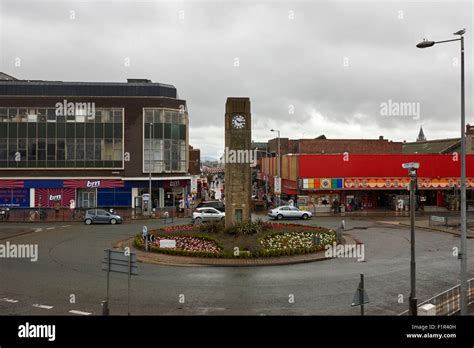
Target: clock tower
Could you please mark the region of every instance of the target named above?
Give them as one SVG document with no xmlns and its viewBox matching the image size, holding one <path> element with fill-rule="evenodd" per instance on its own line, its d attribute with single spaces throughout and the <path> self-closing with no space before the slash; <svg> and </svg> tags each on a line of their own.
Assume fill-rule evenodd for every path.
<svg viewBox="0 0 474 348">
<path fill-rule="evenodd" d="M 226 102 L 225 123 L 225 202 L 226 207 L 225 218 L 225 223 L 226 227 L 232 226 L 236 223 L 247 221 L 251 219 L 251 157 L 252 152 L 251 147 L 251 123 L 250 102 L 249 98 L 229 97 Z"/>
</svg>

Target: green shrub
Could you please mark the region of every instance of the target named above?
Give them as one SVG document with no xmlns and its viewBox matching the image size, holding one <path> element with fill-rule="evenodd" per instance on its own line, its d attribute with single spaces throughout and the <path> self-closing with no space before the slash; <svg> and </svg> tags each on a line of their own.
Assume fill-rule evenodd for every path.
<svg viewBox="0 0 474 348">
<path fill-rule="evenodd" d="M 225 229 L 225 233 L 236 236 L 247 235 L 253 235 L 259 233 L 261 233 L 264 229 L 264 227 L 267 228 L 267 224 L 264 224 L 262 220 L 254 222 L 250 221 L 246 221 L 241 223 L 238 223 L 232 226 Z"/>
<path fill-rule="evenodd" d="M 224 229 L 225 225 L 223 221 L 215 221 L 217 222 L 212 222 L 200 224 L 199 227 L 199 232 L 202 233 L 208 233 L 217 234 L 223 231 L 224 231 Z"/>
</svg>

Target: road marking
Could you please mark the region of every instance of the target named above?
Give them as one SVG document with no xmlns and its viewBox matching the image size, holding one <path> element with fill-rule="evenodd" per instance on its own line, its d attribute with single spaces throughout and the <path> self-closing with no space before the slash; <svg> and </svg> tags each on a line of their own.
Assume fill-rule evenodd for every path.
<svg viewBox="0 0 474 348">
<path fill-rule="evenodd" d="M 55 227 L 54 227 L 49 227 L 45 229 L 50 230 L 55 229 Z"/>
<path fill-rule="evenodd" d="M 64 228 L 69 227 L 72 225 L 63 225 L 60 227 Z"/>
<path fill-rule="evenodd" d="M 40 232 L 44 230 L 41 228 L 37 228 L 33 231 L 36 232 Z"/>
<path fill-rule="evenodd" d="M 54 307 L 52 306 L 37 304 L 33 304 L 32 306 L 38 308 L 47 309 L 51 309 Z"/>
<path fill-rule="evenodd" d="M 5 298 L 1 299 L 6 302 L 13 303 L 17 303 L 20 301 L 13 299 Z"/>
<path fill-rule="evenodd" d="M 75 310 L 71 310 L 68 312 L 72 314 L 85 315 L 90 315 L 93 313 L 86 312 Z"/>
</svg>

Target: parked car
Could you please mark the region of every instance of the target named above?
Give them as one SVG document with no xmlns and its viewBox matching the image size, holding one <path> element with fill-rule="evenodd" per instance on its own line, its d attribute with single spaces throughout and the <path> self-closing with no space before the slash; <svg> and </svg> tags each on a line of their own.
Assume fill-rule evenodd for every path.
<svg viewBox="0 0 474 348">
<path fill-rule="evenodd" d="M 121 223 L 123 222 L 123 218 L 117 214 L 113 214 L 104 210 L 98 209 L 90 209 L 92 210 L 87 210 L 84 219 L 85 224 L 89 225 L 93 223 L 107 223 L 114 224 Z"/>
<path fill-rule="evenodd" d="M 299 210 L 298 208 L 289 206 L 281 206 L 274 209 L 269 210 L 268 215 L 271 219 L 272 218 L 280 220 L 284 218 L 297 218 L 306 220 L 307 219 L 311 217 L 312 217 L 312 213 L 308 211 Z"/>
<path fill-rule="evenodd" d="M 220 221 L 224 220 L 225 216 L 225 212 L 222 212 L 214 208 L 210 207 L 205 207 L 203 208 L 196 208 L 194 212 L 193 213 L 193 223 L 199 224 L 203 222 L 211 222 Z"/>
<path fill-rule="evenodd" d="M 198 204 L 196 208 L 212 207 L 222 212 L 225 212 L 225 206 L 223 202 L 218 200 L 210 200 L 206 201 L 203 201 Z"/>
</svg>

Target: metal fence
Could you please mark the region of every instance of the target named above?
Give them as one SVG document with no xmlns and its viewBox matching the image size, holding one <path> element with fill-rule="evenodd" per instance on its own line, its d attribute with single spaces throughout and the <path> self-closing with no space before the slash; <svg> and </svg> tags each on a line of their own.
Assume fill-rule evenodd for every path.
<svg viewBox="0 0 474 348">
<path fill-rule="evenodd" d="M 29 209 L 11 209 L 8 214 L 0 216 L 0 224 L 3 222 L 80 222 L 84 221 L 85 213 L 87 209 L 77 209 L 73 210 L 67 209 L 35 208 Z M 192 218 L 192 209 L 184 209 L 184 212 L 177 212 L 175 207 L 157 208 L 150 218 L 159 219 L 173 219 L 181 217 L 186 218 Z M 150 217 L 134 210 L 135 209 L 126 209 L 114 208 L 114 212 L 126 220 L 145 219 L 149 219 Z M 110 210 L 107 208 L 90 208 L 93 209 L 100 209 L 108 211 Z"/>
<path fill-rule="evenodd" d="M 457 285 L 417 305 L 419 307 L 429 303 L 436 307 L 436 316 L 449 316 L 458 313 L 460 310 L 460 285 Z M 474 303 L 474 278 L 467 280 L 467 299 L 468 305 Z M 402 316 L 408 314 L 408 310 L 399 314 Z"/>
</svg>

